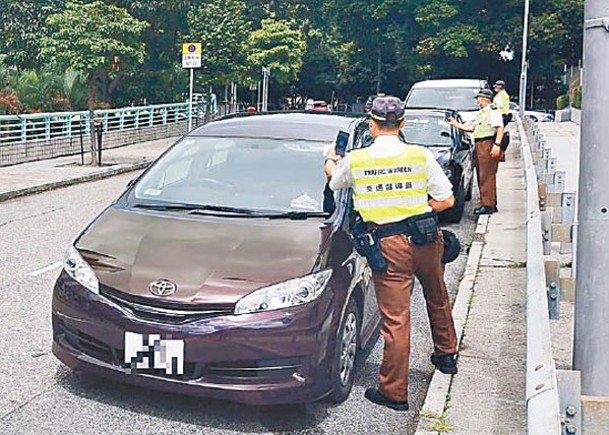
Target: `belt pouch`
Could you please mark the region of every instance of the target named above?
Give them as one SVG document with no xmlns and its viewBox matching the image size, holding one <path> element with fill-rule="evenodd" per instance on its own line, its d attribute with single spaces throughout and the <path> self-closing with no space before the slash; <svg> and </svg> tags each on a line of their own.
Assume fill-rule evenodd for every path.
<svg viewBox="0 0 609 435">
<path fill-rule="evenodd" d="M 380 239 L 375 231 L 368 231 L 354 237 L 354 245 L 357 252 L 361 255 L 365 256 L 371 269 L 375 272 L 384 272 L 387 270 L 388 264 L 387 260 L 383 257 L 380 243 Z"/>
<path fill-rule="evenodd" d="M 427 213 L 412 220 L 411 225 L 411 241 L 416 245 L 425 245 L 435 243 L 438 239 L 438 219 L 436 213 Z"/>
</svg>

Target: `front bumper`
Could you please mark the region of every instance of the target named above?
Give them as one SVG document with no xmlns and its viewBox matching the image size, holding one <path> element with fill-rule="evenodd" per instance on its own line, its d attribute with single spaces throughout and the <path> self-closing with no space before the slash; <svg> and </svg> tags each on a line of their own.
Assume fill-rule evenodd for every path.
<svg viewBox="0 0 609 435">
<path fill-rule="evenodd" d="M 328 287 L 319 299 L 303 306 L 277 311 L 236 316 L 228 312 L 175 325 L 158 319 L 143 318 L 111 298 L 91 293 L 62 272 L 55 286 L 52 311 L 53 325 L 53 354 L 70 368 L 94 374 L 121 382 L 177 393 L 197 395 L 254 404 L 293 403 L 315 401 L 330 392 L 330 369 L 335 346 L 334 339 L 338 321 L 333 304 L 332 293 Z M 180 375 L 168 375 L 160 371 L 139 371 L 136 375 L 124 362 L 124 331 L 142 334 L 160 334 L 161 338 L 184 339 L 184 373 Z"/>
</svg>

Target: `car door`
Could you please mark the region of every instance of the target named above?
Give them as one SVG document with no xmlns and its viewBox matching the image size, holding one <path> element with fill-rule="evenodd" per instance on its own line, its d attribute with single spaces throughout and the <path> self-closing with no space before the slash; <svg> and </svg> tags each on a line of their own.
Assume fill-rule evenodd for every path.
<svg viewBox="0 0 609 435">
<path fill-rule="evenodd" d="M 475 165 L 475 151 L 474 144 L 469 134 L 453 127 L 453 131 L 455 139 L 455 150 L 454 154 L 455 158 L 462 170 L 462 180 L 467 192 L 473 179 L 473 172 Z M 456 114 L 455 119 L 461 123 L 463 122 L 460 115 Z"/>
</svg>

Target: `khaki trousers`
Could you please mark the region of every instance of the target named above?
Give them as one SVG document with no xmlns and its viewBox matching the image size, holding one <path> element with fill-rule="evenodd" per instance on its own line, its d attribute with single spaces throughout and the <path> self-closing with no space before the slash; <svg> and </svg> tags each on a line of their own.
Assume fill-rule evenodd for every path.
<svg viewBox="0 0 609 435">
<path fill-rule="evenodd" d="M 444 251 L 441 235 L 436 243 L 423 246 L 411 245 L 405 235 L 396 235 L 381 239 L 381 250 L 389 264 L 387 272 L 374 274 L 375 289 L 382 322 L 381 332 L 385 341 L 383 359 L 380 371 L 380 391 L 391 400 L 404 401 L 408 399 L 408 380 L 411 324 L 410 313 L 410 300 L 414 277 L 418 278 L 422 285 L 432 332 L 435 352 L 439 354 L 451 354 L 456 352 L 457 341 L 450 303 L 444 280 L 444 266 L 440 261 Z"/>
<path fill-rule="evenodd" d="M 490 140 L 477 141 L 475 144 L 476 154 L 476 169 L 478 184 L 480 192 L 480 202 L 481 206 L 497 206 L 496 177 L 499 161 L 491 158 L 490 153 L 494 142 Z"/>
</svg>

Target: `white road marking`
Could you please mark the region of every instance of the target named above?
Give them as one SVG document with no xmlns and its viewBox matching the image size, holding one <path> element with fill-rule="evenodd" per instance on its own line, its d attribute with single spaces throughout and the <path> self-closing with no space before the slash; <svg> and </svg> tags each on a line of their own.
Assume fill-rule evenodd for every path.
<svg viewBox="0 0 609 435">
<path fill-rule="evenodd" d="M 28 277 L 29 276 L 33 277 L 41 275 L 47 272 L 54 271 L 52 270 L 58 269 L 63 265 L 63 261 L 59 261 L 59 262 L 54 263 L 41 269 L 28 273 Z"/>
</svg>

